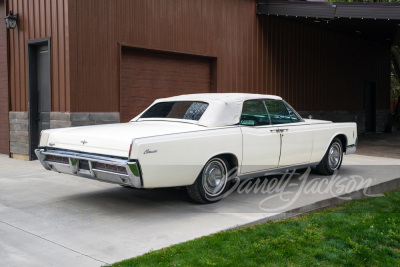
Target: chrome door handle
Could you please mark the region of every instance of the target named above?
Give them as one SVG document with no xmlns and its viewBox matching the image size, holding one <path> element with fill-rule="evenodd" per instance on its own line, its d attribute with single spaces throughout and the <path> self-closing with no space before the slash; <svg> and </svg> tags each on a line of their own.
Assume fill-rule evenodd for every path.
<svg viewBox="0 0 400 267">
<path fill-rule="evenodd" d="M 277 132 L 275 133 L 281 132 L 277 129 L 273 130 L 269 130 L 272 132 Z"/>
<path fill-rule="evenodd" d="M 284 132 L 290 130 L 288 129 L 280 129 L 280 132 Z"/>
</svg>

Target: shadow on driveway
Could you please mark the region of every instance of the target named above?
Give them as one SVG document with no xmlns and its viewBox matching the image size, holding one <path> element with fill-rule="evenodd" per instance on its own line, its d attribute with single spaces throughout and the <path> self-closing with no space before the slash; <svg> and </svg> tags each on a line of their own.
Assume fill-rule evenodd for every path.
<svg viewBox="0 0 400 267">
<path fill-rule="evenodd" d="M 359 140 L 356 154 L 370 156 L 391 158 L 395 158 L 400 159 L 400 132 L 393 133 L 368 134 L 359 136 Z"/>
</svg>

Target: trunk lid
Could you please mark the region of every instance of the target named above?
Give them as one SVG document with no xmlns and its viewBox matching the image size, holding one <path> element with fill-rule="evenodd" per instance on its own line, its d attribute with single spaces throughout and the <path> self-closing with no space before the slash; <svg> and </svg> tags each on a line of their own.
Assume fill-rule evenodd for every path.
<svg viewBox="0 0 400 267">
<path fill-rule="evenodd" d="M 161 121 L 144 121 L 142 122 L 133 122 L 113 124 L 66 128 L 50 130 L 45 131 L 42 135 L 48 135 L 46 146 L 51 148 L 68 150 L 114 156 L 127 158 L 132 140 L 138 138 L 176 133 L 195 131 L 200 129 L 204 129 L 204 127 L 193 124 L 179 122 Z"/>
</svg>

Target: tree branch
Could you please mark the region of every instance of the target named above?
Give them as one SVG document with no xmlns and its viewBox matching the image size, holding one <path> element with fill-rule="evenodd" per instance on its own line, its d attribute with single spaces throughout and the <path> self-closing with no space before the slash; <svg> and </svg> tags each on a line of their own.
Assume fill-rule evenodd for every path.
<svg viewBox="0 0 400 267">
<path fill-rule="evenodd" d="M 392 46 L 391 50 L 392 64 L 392 71 L 394 75 L 396 80 L 397 80 L 398 84 L 400 84 L 400 48 L 397 46 Z"/>
</svg>

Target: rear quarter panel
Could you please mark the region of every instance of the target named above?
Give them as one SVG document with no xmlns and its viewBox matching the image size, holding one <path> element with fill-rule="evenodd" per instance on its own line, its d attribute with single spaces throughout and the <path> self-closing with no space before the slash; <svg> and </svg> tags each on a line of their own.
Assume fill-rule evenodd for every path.
<svg viewBox="0 0 400 267">
<path fill-rule="evenodd" d="M 236 156 L 240 167 L 242 156 L 242 135 L 239 127 L 233 126 L 234 127 L 208 129 L 192 132 L 141 138 L 134 140 L 131 154 L 131 158 L 139 161 L 143 178 L 143 186 L 146 188 L 165 187 L 182 186 L 193 184 L 204 166 L 211 158 L 217 155 L 229 153 Z"/>
</svg>

